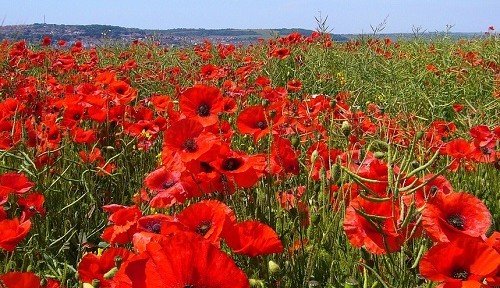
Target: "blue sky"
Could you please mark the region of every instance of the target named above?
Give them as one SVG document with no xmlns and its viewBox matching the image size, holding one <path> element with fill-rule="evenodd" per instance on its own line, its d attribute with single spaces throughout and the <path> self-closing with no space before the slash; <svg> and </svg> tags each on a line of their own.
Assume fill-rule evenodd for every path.
<svg viewBox="0 0 500 288">
<path fill-rule="evenodd" d="M 276 0 L 162 0 L 82 0 L 76 1 L 64 0 L 2 0 L 0 6 L 0 24 L 5 25 L 44 23 L 44 17 L 47 24 L 105 24 L 128 27 L 155 29 L 184 28 L 302 28 L 314 30 L 316 26 L 315 16 L 328 16 L 328 24 L 333 33 L 372 33 L 371 25 L 375 27 L 387 17 L 384 33 L 412 32 L 412 27 L 418 27 L 429 32 L 444 31 L 447 25 L 454 25 L 451 32 L 485 32 L 490 25 L 500 28 L 500 0 L 398 0 L 294 0 L 290 1 Z"/>
</svg>

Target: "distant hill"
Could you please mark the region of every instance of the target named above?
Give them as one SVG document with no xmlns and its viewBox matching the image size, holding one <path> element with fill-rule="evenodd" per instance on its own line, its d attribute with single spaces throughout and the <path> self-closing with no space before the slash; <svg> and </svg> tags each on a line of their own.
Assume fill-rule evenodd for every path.
<svg viewBox="0 0 500 288">
<path fill-rule="evenodd" d="M 300 28 L 292 29 L 188 29 L 183 28 L 163 30 L 142 29 L 105 25 L 69 25 L 47 24 L 36 23 L 28 25 L 18 25 L 0 26 L 0 39 L 7 39 L 15 41 L 23 39 L 31 43 L 39 43 L 46 36 L 50 36 L 54 42 L 61 39 L 70 43 L 78 40 L 82 41 L 85 45 L 95 45 L 112 42 L 125 43 L 127 44 L 136 39 L 156 41 L 163 45 L 174 46 L 191 45 L 199 43 L 204 39 L 207 39 L 219 43 L 248 44 L 253 43 L 260 38 L 267 39 L 274 37 L 284 36 L 294 32 L 298 32 L 308 37 L 314 31 Z M 358 34 L 331 34 L 334 41 L 344 42 L 364 36 Z M 377 34 L 377 37 L 389 38 L 393 39 L 415 37 L 412 33 L 400 34 Z M 468 38 L 481 36 L 481 33 L 448 33 L 452 38 Z M 439 32 L 434 33 L 425 33 L 418 36 L 428 38 L 439 36 Z"/>
</svg>

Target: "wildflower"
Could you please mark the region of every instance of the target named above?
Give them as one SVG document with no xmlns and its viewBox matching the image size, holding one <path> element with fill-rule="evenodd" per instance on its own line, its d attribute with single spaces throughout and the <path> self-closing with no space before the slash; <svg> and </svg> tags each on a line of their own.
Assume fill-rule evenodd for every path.
<svg viewBox="0 0 500 288">
<path fill-rule="evenodd" d="M 242 270 L 238 268 L 230 257 L 196 233 L 182 232 L 169 237 L 165 237 L 161 241 L 147 243 L 146 250 L 125 261 L 113 279 L 113 287 L 127 288 L 138 287 L 148 288 L 155 287 L 186 287 L 229 288 L 237 287 L 248 288 L 249 284 L 248 278 Z"/>
<path fill-rule="evenodd" d="M 449 242 L 455 239 L 465 237 L 478 237 L 484 235 L 490 227 L 492 221 L 490 213 L 485 205 L 479 199 L 472 195 L 464 192 L 447 194 L 441 193 L 436 196 L 432 201 L 426 204 L 422 213 L 422 219 L 423 227 L 432 240 L 438 242 Z"/>
<path fill-rule="evenodd" d="M 419 270 L 422 276 L 430 280 L 438 282 L 443 282 L 443 287 L 485 287 L 483 281 L 486 277 L 490 276 L 499 269 L 500 263 L 500 254 L 478 238 L 464 237 L 456 239 L 449 243 L 439 243 L 432 247 L 423 257 L 419 265 Z"/>
<path fill-rule="evenodd" d="M 223 112 L 224 107 L 222 95 L 219 88 L 205 85 L 196 85 L 196 86 L 189 88 L 182 93 L 180 97 L 179 104 L 181 112 L 188 118 L 198 120 L 204 127 L 212 125 L 218 122 L 219 115 L 217 114 Z"/>
</svg>

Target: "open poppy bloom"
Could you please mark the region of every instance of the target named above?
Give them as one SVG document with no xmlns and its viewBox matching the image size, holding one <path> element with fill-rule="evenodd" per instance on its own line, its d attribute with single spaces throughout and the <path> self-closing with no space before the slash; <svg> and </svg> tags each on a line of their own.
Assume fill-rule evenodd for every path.
<svg viewBox="0 0 500 288">
<path fill-rule="evenodd" d="M 253 257 L 275 253 L 281 253 L 283 250 L 283 246 L 276 232 L 270 227 L 258 221 L 245 221 L 234 225 L 225 231 L 223 237 L 227 244 L 232 250 L 234 253 L 246 255 Z"/>
<path fill-rule="evenodd" d="M 134 287 L 151 288 L 169 287 L 176 288 L 194 287 L 219 288 L 249 287 L 249 280 L 243 271 L 239 269 L 231 258 L 208 241 L 195 233 L 183 232 L 170 237 L 166 237 L 158 242 L 151 242 L 146 245 L 146 251 L 142 252 L 131 258 L 123 264 L 113 279 L 113 288 L 130 288 Z"/>
<path fill-rule="evenodd" d="M 15 172 L 8 172 L 0 175 L 0 189 L 4 189 L 16 194 L 23 194 L 29 191 L 34 185 L 34 183 L 30 182 L 28 178 L 24 174 Z"/>
<path fill-rule="evenodd" d="M 481 240 L 480 238 L 473 238 L 464 236 L 449 243 L 439 243 L 432 247 L 423 257 L 419 265 L 419 270 L 422 276 L 430 280 L 438 282 L 444 282 L 441 287 L 448 288 L 459 287 L 486 287 L 483 282 L 485 278 L 493 275 L 500 267 L 500 254 Z"/>
<path fill-rule="evenodd" d="M 346 214 L 343 226 L 345 232 L 351 244 L 356 247 L 363 247 L 370 252 L 379 255 L 394 252 L 400 249 L 404 242 L 404 238 L 397 231 L 396 223 L 399 216 L 399 211 L 395 210 L 397 207 L 393 205 L 392 201 L 388 200 L 381 202 L 373 202 L 366 200 L 360 196 L 352 200 L 349 206 L 346 210 Z"/>
<path fill-rule="evenodd" d="M 464 192 L 447 194 L 441 193 L 437 195 L 431 202 L 427 203 L 422 213 L 422 224 L 426 232 L 433 241 L 440 242 L 449 242 L 455 239 L 468 236 L 471 237 L 479 237 L 485 234 L 490 227 L 492 221 L 490 212 L 481 200 L 470 194 Z"/>
<path fill-rule="evenodd" d="M 180 109 L 187 118 L 196 119 L 205 127 L 210 126 L 218 122 L 219 117 L 218 113 L 223 112 L 224 108 L 223 98 L 219 88 L 205 85 L 196 85 L 196 86 L 189 88 L 182 93 L 179 100 Z"/>
<path fill-rule="evenodd" d="M 180 213 L 176 215 L 176 219 L 186 227 L 188 231 L 194 232 L 206 239 L 216 246 L 219 247 L 222 232 L 225 226 L 230 225 L 236 222 L 236 217 L 233 211 L 223 203 L 215 200 L 207 200 L 195 203 L 183 209 Z"/>
<path fill-rule="evenodd" d="M 278 112 L 271 116 L 270 110 L 273 110 L 273 107 L 267 107 L 267 109 L 260 105 L 245 108 L 238 116 L 236 122 L 237 127 L 240 133 L 245 134 L 252 134 L 255 142 L 272 131 L 272 127 L 276 126 L 282 123 L 283 120 Z M 278 109 L 274 109 L 275 111 L 279 111 Z"/>
<path fill-rule="evenodd" d="M 215 134 L 204 131 L 204 128 L 199 121 L 191 119 L 182 119 L 172 124 L 170 128 L 166 130 L 163 145 L 164 153 L 172 152 L 178 154 L 183 162 L 188 162 L 192 160 L 209 161 L 215 159 L 219 149 L 218 138 Z"/>
<path fill-rule="evenodd" d="M 109 220 L 114 224 L 107 227 L 103 232 L 101 236 L 102 239 L 108 242 L 112 245 L 116 243 L 117 244 L 125 244 L 131 241 L 134 233 L 138 232 L 138 220 L 142 215 L 142 213 L 137 206 L 123 207 L 110 215 Z"/>
<path fill-rule="evenodd" d="M 31 221 L 29 220 L 19 223 L 19 221 L 16 217 L 15 219 L 5 219 L 0 221 L 0 248 L 10 252 L 14 250 L 19 242 L 23 240 L 26 236 L 30 230 L 31 226 Z"/>
<path fill-rule="evenodd" d="M 0 276 L 0 287 L 13 288 L 27 288 L 25 287 L 36 288 L 40 287 L 40 278 L 31 272 L 9 272 Z"/>
<path fill-rule="evenodd" d="M 78 278 L 83 282 L 88 283 L 92 283 L 94 279 L 100 280 L 99 287 L 110 287 L 110 282 L 105 275 L 109 272 L 114 268 L 119 268 L 122 262 L 127 260 L 130 256 L 134 255 L 131 252 L 124 248 L 109 248 L 104 251 L 101 255 L 97 255 L 90 253 L 84 255 L 82 259 L 78 265 Z"/>
<path fill-rule="evenodd" d="M 44 198 L 43 194 L 37 193 L 33 193 L 25 197 L 18 197 L 18 205 L 23 208 L 22 217 L 23 220 L 26 220 L 30 218 L 37 213 L 38 213 L 43 217 L 45 217 L 45 209 L 43 206 L 45 198 Z"/>
<path fill-rule="evenodd" d="M 243 152 L 235 151 L 224 145 L 217 159 L 211 162 L 214 168 L 224 175 L 230 181 L 234 181 L 238 186 L 246 188 L 252 187 L 264 174 L 266 164 L 264 155 L 248 155 Z"/>
</svg>

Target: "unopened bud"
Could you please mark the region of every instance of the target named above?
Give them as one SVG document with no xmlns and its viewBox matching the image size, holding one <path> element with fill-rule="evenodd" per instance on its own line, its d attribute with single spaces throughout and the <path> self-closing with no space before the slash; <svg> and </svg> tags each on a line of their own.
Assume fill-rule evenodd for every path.
<svg viewBox="0 0 500 288">
<path fill-rule="evenodd" d="M 422 131 L 418 131 L 416 134 L 416 139 L 419 140 L 423 137 L 424 133 Z"/>
<path fill-rule="evenodd" d="M 275 262 L 271 260 L 268 263 L 268 270 L 271 275 L 277 274 L 279 273 L 281 269 L 279 265 Z"/>
<path fill-rule="evenodd" d="M 383 159 L 385 157 L 385 153 L 383 152 L 378 151 L 374 153 L 374 157 L 377 159 Z"/>
<path fill-rule="evenodd" d="M 337 104 L 337 101 L 334 99 L 332 99 L 329 103 L 329 104 L 331 108 L 335 108 Z"/>
<path fill-rule="evenodd" d="M 271 109 L 269 112 L 269 116 L 272 118 L 274 118 L 275 117 L 277 112 L 276 111 L 275 109 Z"/>
<path fill-rule="evenodd" d="M 113 278 L 116 273 L 118 272 L 118 268 L 114 267 L 111 269 L 102 276 L 106 279 L 110 279 Z"/>
<path fill-rule="evenodd" d="M 319 155 L 319 154 L 318 150 L 314 150 L 311 154 L 310 161 L 311 159 L 311 164 L 314 165 L 314 164 L 317 159 Z"/>
<path fill-rule="evenodd" d="M 250 288 L 251 287 L 265 287 L 264 282 L 261 280 L 253 279 L 249 279 Z"/>
<path fill-rule="evenodd" d="M 343 121 L 342 123 L 341 130 L 344 136 L 346 136 L 346 137 L 350 135 L 352 128 L 351 124 L 347 121 Z"/>
</svg>

